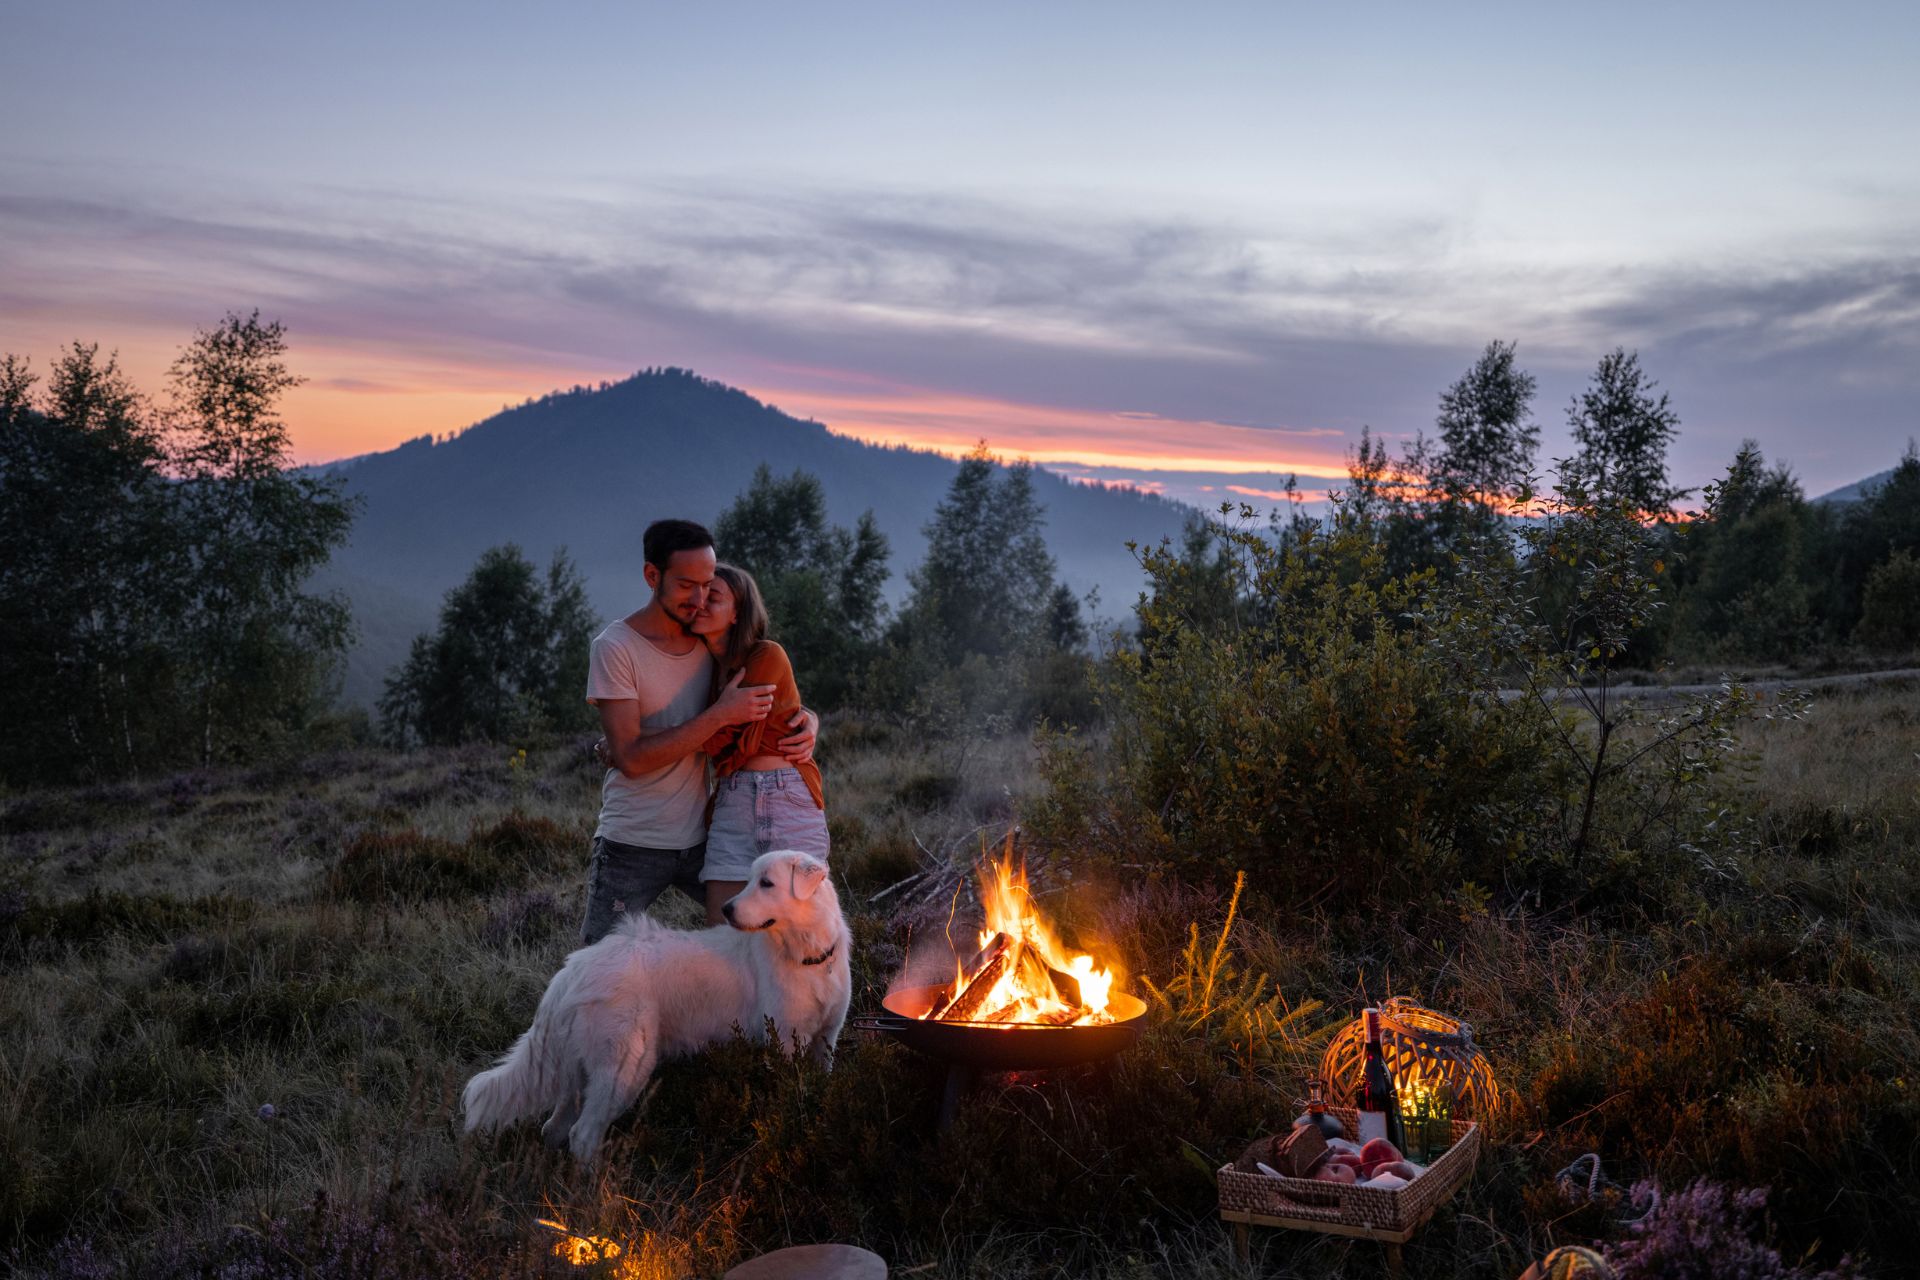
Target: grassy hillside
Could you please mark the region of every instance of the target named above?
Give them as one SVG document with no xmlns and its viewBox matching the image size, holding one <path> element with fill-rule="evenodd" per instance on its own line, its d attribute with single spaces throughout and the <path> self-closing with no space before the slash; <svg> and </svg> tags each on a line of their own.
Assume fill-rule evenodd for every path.
<svg viewBox="0 0 1920 1280">
<path fill-rule="evenodd" d="M 1673 1191 L 1697 1175 L 1772 1188 L 1771 1227 L 1790 1258 L 1855 1252 L 1876 1272 L 1899 1272 L 1920 1207 L 1913 1179 L 1920 1007 L 1920 686 L 1823 693 L 1805 720 L 1749 723 L 1746 766 L 1723 784 L 1729 851 L 1702 858 L 1705 909 L 1680 923 L 1612 923 L 1455 901 L 1364 904 L 1316 896 L 1311 885 L 1253 884 L 1226 945 L 1221 991 L 1264 973 L 1296 1018 L 1264 1021 L 1244 1002 L 1157 1004 L 1146 1040 L 1110 1067 L 990 1081 L 947 1135 L 934 1134 L 941 1071 L 886 1041 L 849 1031 L 831 1076 L 740 1045 L 665 1070 L 640 1108 L 617 1125 L 598 1175 L 542 1150 L 532 1126 L 479 1143 L 459 1136 L 454 1104 L 462 1082 L 511 1043 L 573 939 L 597 782 L 578 745 L 330 756 L 261 772 L 194 773 L 123 786 L 14 795 L 0 812 L 0 1251 L 31 1275 L 514 1276 L 567 1273 L 538 1217 L 622 1240 L 625 1260 L 587 1275 L 712 1275 L 750 1253 L 793 1241 L 856 1240 L 925 1276 L 1235 1275 L 1207 1172 L 1288 1117 L 1329 1030 L 1371 996 L 1406 993 L 1469 1017 L 1509 1096 L 1475 1180 L 1407 1250 L 1410 1275 L 1510 1277 L 1551 1244 L 1620 1236 L 1608 1209 L 1568 1204 L 1552 1174 L 1588 1150 L 1620 1181 L 1653 1176 Z M 913 936 L 940 931 L 958 868 L 1036 795 L 1033 747 L 1018 740 L 942 748 L 843 722 L 823 739 L 841 893 L 856 923 L 856 1011 L 873 1009 Z M 1119 954 L 1135 990 L 1178 983 L 1191 923 L 1209 947 L 1224 923 L 1227 885 L 1175 882 L 1112 863 L 1092 838 L 1035 865 L 1067 933 Z M 1372 1245 L 1277 1233 L 1256 1238 L 1268 1275 L 1321 1275 L 1376 1267 Z M 661 913 L 684 924 L 692 906 L 673 899 Z"/>
</svg>

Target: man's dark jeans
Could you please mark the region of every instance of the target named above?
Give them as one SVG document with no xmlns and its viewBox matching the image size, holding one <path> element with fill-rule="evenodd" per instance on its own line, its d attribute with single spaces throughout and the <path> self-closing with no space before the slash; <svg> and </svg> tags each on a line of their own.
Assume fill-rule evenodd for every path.
<svg viewBox="0 0 1920 1280">
<path fill-rule="evenodd" d="M 669 887 L 678 885 L 698 903 L 705 905 L 704 887 L 698 877 L 705 858 L 705 841 L 688 849 L 661 849 L 633 846 L 595 836 L 587 885 L 586 904 L 581 933 L 582 945 L 590 945 L 605 936 L 624 914 L 643 914 L 657 897 Z"/>
</svg>

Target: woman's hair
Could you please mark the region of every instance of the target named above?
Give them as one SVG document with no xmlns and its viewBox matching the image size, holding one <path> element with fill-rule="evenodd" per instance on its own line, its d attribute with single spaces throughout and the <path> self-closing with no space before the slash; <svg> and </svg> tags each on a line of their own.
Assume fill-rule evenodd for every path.
<svg viewBox="0 0 1920 1280">
<path fill-rule="evenodd" d="M 713 691 L 715 697 L 734 672 L 743 668 L 752 647 L 766 637 L 769 627 L 769 616 L 760 591 L 753 577 L 743 569 L 725 563 L 716 565 L 715 576 L 726 584 L 735 599 L 735 619 L 728 631 L 714 668 Z"/>
</svg>

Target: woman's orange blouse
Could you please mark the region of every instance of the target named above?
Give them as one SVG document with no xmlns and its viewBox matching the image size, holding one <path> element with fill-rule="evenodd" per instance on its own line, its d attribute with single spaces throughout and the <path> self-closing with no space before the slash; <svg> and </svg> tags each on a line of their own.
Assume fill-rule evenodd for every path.
<svg viewBox="0 0 1920 1280">
<path fill-rule="evenodd" d="M 774 685 L 773 706 L 766 719 L 742 725 L 731 726 L 715 733 L 703 744 L 702 751 L 711 758 L 718 778 L 724 778 L 738 771 L 745 762 L 757 755 L 774 752 L 773 744 L 765 736 L 770 725 L 783 731 L 774 737 L 784 736 L 784 729 L 803 705 L 787 654 L 779 644 L 762 639 L 749 650 L 741 685 Z M 823 781 L 817 765 L 811 761 L 792 766 L 799 772 L 818 807 L 824 809 Z"/>
</svg>

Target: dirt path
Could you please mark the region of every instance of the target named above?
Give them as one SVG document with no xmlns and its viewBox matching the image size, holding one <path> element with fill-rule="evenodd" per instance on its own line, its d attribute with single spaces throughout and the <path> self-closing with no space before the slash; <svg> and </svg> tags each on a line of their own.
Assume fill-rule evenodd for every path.
<svg viewBox="0 0 1920 1280">
<path fill-rule="evenodd" d="M 1775 691 L 1787 689 L 1813 690 L 1859 686 L 1908 679 L 1920 679 L 1920 666 L 1890 670 L 1847 673 L 1816 677 L 1774 678 L 1739 682 L 1749 691 Z M 1721 687 L 1719 683 L 1680 685 L 1615 685 L 1610 690 L 1610 696 L 1645 699 L 1679 698 L 1716 691 Z M 1503 696 L 1519 696 L 1520 691 L 1503 691 Z"/>
</svg>

